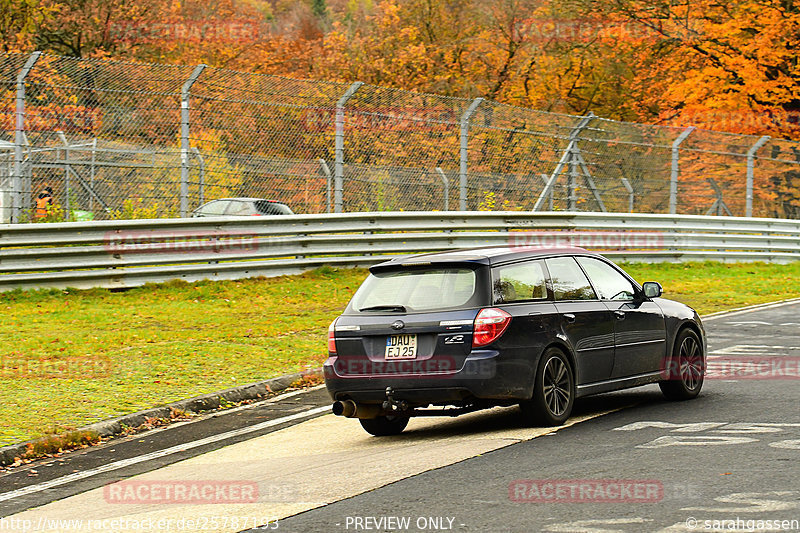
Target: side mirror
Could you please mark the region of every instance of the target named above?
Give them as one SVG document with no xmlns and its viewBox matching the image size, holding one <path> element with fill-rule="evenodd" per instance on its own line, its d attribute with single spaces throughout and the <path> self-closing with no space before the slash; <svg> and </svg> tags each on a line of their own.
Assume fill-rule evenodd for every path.
<svg viewBox="0 0 800 533">
<path fill-rule="evenodd" d="M 661 285 L 657 282 L 645 282 L 642 287 L 644 294 L 647 298 L 654 298 L 659 297 L 663 294 L 663 290 Z"/>
</svg>

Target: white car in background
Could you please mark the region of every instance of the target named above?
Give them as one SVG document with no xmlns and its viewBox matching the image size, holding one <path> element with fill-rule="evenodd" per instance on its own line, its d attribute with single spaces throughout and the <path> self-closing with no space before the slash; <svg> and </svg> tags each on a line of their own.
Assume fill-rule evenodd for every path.
<svg viewBox="0 0 800 533">
<path fill-rule="evenodd" d="M 238 197 L 240 198 L 225 198 L 211 201 L 204 204 L 199 207 L 192 212 L 192 217 L 227 216 L 259 216 L 290 215 L 294 213 L 288 205 L 278 201 L 256 198 Z"/>
</svg>

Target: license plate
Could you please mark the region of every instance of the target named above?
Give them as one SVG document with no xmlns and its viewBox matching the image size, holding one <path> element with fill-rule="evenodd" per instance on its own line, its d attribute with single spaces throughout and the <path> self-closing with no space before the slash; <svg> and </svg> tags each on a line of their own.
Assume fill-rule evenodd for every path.
<svg viewBox="0 0 800 533">
<path fill-rule="evenodd" d="M 386 341 L 385 356 L 385 360 L 398 359 L 415 359 L 417 355 L 417 334 L 405 334 L 403 335 L 394 335 L 388 336 Z"/>
</svg>

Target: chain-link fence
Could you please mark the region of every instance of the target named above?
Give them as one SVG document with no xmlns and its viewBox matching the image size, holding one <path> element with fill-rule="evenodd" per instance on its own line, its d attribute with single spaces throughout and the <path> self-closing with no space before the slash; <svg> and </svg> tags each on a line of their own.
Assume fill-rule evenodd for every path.
<svg viewBox="0 0 800 533">
<path fill-rule="evenodd" d="M 282 201 L 299 213 L 399 210 L 556 210 L 708 214 L 800 218 L 800 143 L 763 137 L 613 121 L 591 115 L 584 117 L 535 111 L 481 99 L 467 100 L 366 85 L 299 80 L 200 66 L 164 65 L 7 53 L 0 56 L 0 221 L 13 221 L 187 216 L 207 201 L 231 197 L 253 197 Z"/>
</svg>

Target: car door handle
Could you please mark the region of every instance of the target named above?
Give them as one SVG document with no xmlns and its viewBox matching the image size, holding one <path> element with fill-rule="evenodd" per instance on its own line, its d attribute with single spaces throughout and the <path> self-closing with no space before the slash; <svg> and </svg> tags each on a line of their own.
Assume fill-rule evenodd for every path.
<svg viewBox="0 0 800 533">
<path fill-rule="evenodd" d="M 624 320 L 626 315 L 625 312 L 617 310 L 618 311 L 614 311 L 614 313 L 615 317 L 619 320 Z"/>
<path fill-rule="evenodd" d="M 575 322 L 575 315 L 570 313 L 567 313 L 562 316 L 567 320 L 567 322 L 571 323 Z"/>
</svg>

